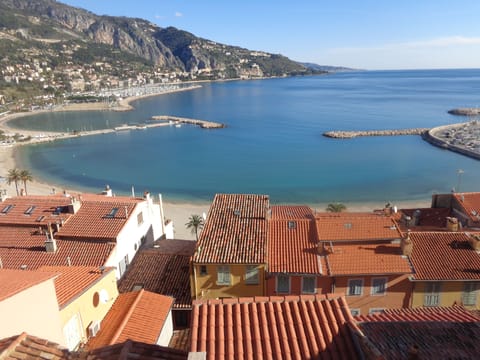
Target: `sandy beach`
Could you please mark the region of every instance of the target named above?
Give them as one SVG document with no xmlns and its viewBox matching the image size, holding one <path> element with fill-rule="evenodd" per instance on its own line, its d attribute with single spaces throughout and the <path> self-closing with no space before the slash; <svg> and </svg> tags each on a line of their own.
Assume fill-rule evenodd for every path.
<svg viewBox="0 0 480 360">
<path fill-rule="evenodd" d="M 74 135 L 69 134 L 23 130 L 14 129 L 8 126 L 7 122 L 17 117 L 34 115 L 42 112 L 57 111 L 127 111 L 132 109 L 130 103 L 141 98 L 149 96 L 155 96 L 168 93 L 154 94 L 124 98 L 116 108 L 111 108 L 106 104 L 102 103 L 74 104 L 68 105 L 52 110 L 40 110 L 31 112 L 7 114 L 0 118 L 0 129 L 8 133 L 20 133 L 27 136 L 32 136 L 32 140 L 24 144 L 16 144 L 12 146 L 0 146 L 0 190 L 6 190 L 9 196 L 16 196 L 15 184 L 7 185 L 5 178 L 9 170 L 20 166 L 15 159 L 15 150 L 18 146 L 22 146 L 36 142 L 53 141 L 56 139 L 69 137 Z M 172 202 L 164 196 L 163 201 L 165 217 L 173 221 L 175 230 L 175 238 L 192 240 L 196 238 L 190 231 L 186 229 L 185 224 L 190 216 L 193 214 L 203 215 L 208 213 L 210 203 L 200 203 L 196 204 L 188 203 L 178 203 Z M 33 173 L 34 180 L 27 183 L 28 194 L 33 195 L 44 195 L 51 194 L 53 188 L 57 193 L 65 190 L 70 194 L 81 193 L 78 189 L 67 188 L 58 184 L 44 183 L 35 178 L 35 174 Z M 359 203 L 351 203 L 345 202 L 348 211 L 354 211 L 367 212 L 376 209 L 381 209 L 386 204 L 377 202 Z M 407 200 L 392 203 L 399 208 L 421 208 L 430 206 L 430 200 L 421 201 L 405 199 Z M 314 210 L 318 212 L 325 211 L 327 204 L 307 204 Z M 182 91 L 191 89 L 181 89 L 173 91 Z M 19 188 L 23 187 L 23 184 L 19 184 Z M 271 203 L 275 202 L 275 199 L 271 199 Z M 102 133 L 106 131 L 99 131 L 96 133 Z M 98 191 L 103 190 L 99 188 Z"/>
</svg>

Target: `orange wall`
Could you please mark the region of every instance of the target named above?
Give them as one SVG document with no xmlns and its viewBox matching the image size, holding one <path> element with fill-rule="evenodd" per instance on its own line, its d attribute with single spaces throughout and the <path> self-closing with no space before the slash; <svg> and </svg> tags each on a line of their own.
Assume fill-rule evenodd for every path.
<svg viewBox="0 0 480 360">
<path fill-rule="evenodd" d="M 405 308 L 410 306 L 410 300 L 412 293 L 412 285 L 408 278 L 408 274 L 404 275 L 396 276 L 383 276 L 379 275 L 373 276 L 357 276 L 339 277 L 335 278 L 335 294 L 344 293 L 348 304 L 351 309 L 360 309 L 360 314 L 365 315 L 369 313 L 370 309 L 376 308 L 380 308 L 384 309 L 389 308 Z M 371 295 L 371 288 L 372 278 L 377 278 L 380 277 L 387 277 L 387 287 L 385 295 Z M 348 296 L 348 279 L 363 279 L 363 291 L 361 296 Z"/>
</svg>

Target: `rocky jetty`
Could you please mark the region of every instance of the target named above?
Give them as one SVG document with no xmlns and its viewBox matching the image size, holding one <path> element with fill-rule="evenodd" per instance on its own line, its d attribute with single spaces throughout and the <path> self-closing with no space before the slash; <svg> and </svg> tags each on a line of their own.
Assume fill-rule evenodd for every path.
<svg viewBox="0 0 480 360">
<path fill-rule="evenodd" d="M 480 122 L 476 120 L 468 122 L 437 127 L 430 130 L 423 135 L 423 138 L 430 143 L 436 146 L 463 154 L 470 157 L 480 160 Z"/>
<path fill-rule="evenodd" d="M 359 131 L 330 131 L 323 133 L 323 137 L 324 136 L 332 138 L 346 139 L 358 137 L 369 136 L 389 136 L 412 135 L 421 135 L 428 131 L 428 128 L 414 128 L 412 129 L 377 130 Z"/>
<path fill-rule="evenodd" d="M 161 121 L 166 121 L 171 122 L 177 124 L 186 123 L 184 124 L 189 124 L 198 125 L 202 128 L 206 129 L 225 128 L 225 124 L 213 122 L 202 120 L 188 118 L 172 116 L 168 115 L 160 115 L 156 116 L 152 116 L 152 120 Z"/>
<path fill-rule="evenodd" d="M 468 116 L 475 116 L 480 115 L 480 108 L 457 108 L 449 110 L 448 109 L 448 113 L 453 115 Z"/>
</svg>

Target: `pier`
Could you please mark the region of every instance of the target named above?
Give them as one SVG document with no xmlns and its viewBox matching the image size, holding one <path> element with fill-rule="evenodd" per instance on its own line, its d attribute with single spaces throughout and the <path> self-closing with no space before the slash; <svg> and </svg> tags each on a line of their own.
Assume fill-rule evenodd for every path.
<svg viewBox="0 0 480 360">
<path fill-rule="evenodd" d="M 206 129 L 225 128 L 225 124 L 196 119 L 180 117 L 173 116 L 167 115 L 160 115 L 156 116 L 152 116 L 151 120 L 160 121 L 171 122 L 177 124 L 182 124 L 180 123 L 197 125 L 202 128 Z"/>
<path fill-rule="evenodd" d="M 356 131 L 330 131 L 323 133 L 323 136 L 332 138 L 345 139 L 353 138 L 357 137 L 374 136 L 390 136 L 413 135 L 421 135 L 428 132 L 429 128 L 413 128 L 411 129 L 384 130 L 378 130 Z"/>
</svg>

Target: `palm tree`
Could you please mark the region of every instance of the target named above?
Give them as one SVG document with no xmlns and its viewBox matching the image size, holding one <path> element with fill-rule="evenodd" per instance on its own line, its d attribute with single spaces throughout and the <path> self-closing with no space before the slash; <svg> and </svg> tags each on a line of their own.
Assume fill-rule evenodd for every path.
<svg viewBox="0 0 480 360">
<path fill-rule="evenodd" d="M 27 181 L 33 182 L 33 177 L 30 171 L 28 170 L 21 170 L 19 174 L 19 180 L 21 180 L 24 184 L 25 194 L 27 194 Z"/>
<path fill-rule="evenodd" d="M 7 176 L 7 182 L 9 186 L 12 182 L 16 184 L 15 185 L 17 196 L 19 196 L 18 181 L 20 181 L 20 170 L 16 168 L 9 170 Z"/>
<path fill-rule="evenodd" d="M 190 215 L 189 220 L 185 225 L 187 229 L 191 229 L 191 233 L 196 235 L 196 239 L 198 242 L 198 231 L 202 229 L 204 225 L 204 221 L 202 217 L 198 215 Z"/>
<path fill-rule="evenodd" d="M 341 212 L 347 209 L 347 208 L 344 204 L 336 202 L 337 203 L 331 203 L 327 205 L 326 211 L 331 212 L 336 212 L 334 213 Z"/>
</svg>

